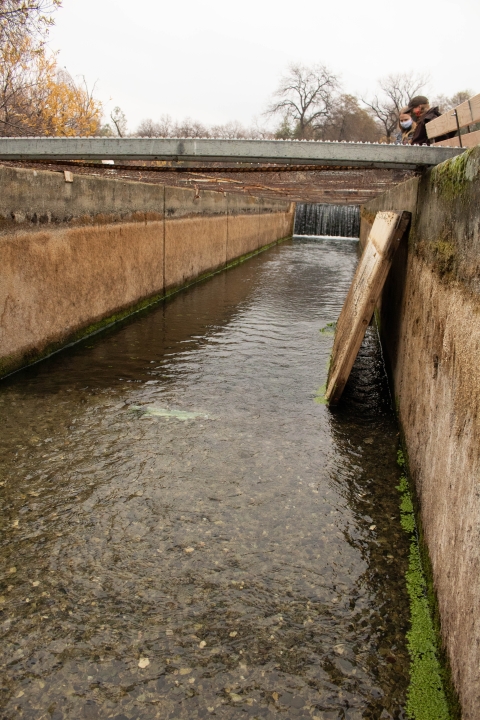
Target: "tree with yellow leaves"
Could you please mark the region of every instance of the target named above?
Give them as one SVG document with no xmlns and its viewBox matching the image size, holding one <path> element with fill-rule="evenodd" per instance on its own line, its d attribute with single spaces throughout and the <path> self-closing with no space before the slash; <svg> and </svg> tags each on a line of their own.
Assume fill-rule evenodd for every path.
<svg viewBox="0 0 480 720">
<path fill-rule="evenodd" d="M 35 36 L 38 42 L 44 41 L 50 27 L 54 21 L 52 15 L 54 11 L 61 7 L 61 0 L 0 0 L 0 46 L 7 43 L 14 45 L 26 35 L 31 37 Z"/>
<path fill-rule="evenodd" d="M 16 47 L 8 44 L 0 48 L 0 136 L 29 135 L 60 136 L 91 136 L 99 132 L 102 115 L 102 104 L 94 96 L 84 79 L 76 83 L 67 72 L 58 69 L 55 57 L 47 54 L 43 47 L 35 48 L 30 38 L 24 37 Z"/>
<path fill-rule="evenodd" d="M 58 68 L 55 56 L 47 52 L 44 42 L 45 30 L 49 20 L 40 12 L 58 6 L 59 2 L 55 0 L 0 0 L 0 136 L 29 135 L 60 136 L 90 136 L 99 133 L 102 114 L 102 104 L 88 87 L 84 77 L 78 83 L 64 70 Z"/>
</svg>

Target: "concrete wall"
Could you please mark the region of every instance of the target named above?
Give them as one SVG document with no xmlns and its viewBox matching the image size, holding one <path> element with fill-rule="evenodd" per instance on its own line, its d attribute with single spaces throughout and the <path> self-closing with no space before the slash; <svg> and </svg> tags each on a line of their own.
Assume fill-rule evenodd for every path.
<svg viewBox="0 0 480 720">
<path fill-rule="evenodd" d="M 0 377 L 31 362 L 143 306 L 276 241 L 293 234 L 294 206 L 288 202 L 213 192 L 77 175 L 71 183 L 65 181 L 63 172 L 49 172 L 0 167 Z"/>
<path fill-rule="evenodd" d="M 417 489 L 423 532 L 430 554 L 442 625 L 442 633 L 462 707 L 464 720 L 475 720 L 479 717 L 480 699 L 480 146 L 431 170 L 422 178 L 410 180 L 362 207 L 362 240 L 366 238 L 376 210 L 409 210 L 414 214 L 410 235 L 398 252 L 382 296 L 380 310 L 381 336 L 409 458 L 410 468 Z"/>
</svg>

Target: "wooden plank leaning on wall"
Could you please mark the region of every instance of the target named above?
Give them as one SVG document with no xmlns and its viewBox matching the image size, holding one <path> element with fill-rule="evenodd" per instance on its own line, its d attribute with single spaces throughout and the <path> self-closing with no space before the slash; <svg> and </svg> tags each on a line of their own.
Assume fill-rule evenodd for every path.
<svg viewBox="0 0 480 720">
<path fill-rule="evenodd" d="M 365 249 L 360 259 L 351 285 L 338 320 L 332 352 L 325 398 L 329 405 L 337 405 L 349 376 L 367 328 L 379 298 L 392 263 L 393 256 L 411 220 L 411 213 L 405 211 L 400 215 L 393 212 L 377 212 Z"/>
</svg>

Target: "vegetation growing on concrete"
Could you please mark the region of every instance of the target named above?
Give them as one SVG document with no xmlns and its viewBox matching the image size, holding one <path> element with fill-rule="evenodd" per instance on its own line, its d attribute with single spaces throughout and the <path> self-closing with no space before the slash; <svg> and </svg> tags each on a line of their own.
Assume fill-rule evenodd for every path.
<svg viewBox="0 0 480 720">
<path fill-rule="evenodd" d="M 401 514 L 401 525 L 410 537 L 409 565 L 406 575 L 407 592 L 409 596 L 411 613 L 411 626 L 407 636 L 407 645 L 411 660 L 410 675 L 410 684 L 407 695 L 406 715 L 413 720 L 451 720 L 451 715 L 442 680 L 443 673 L 438 655 L 437 637 L 429 604 L 426 579 L 423 570 L 419 544 L 417 535 L 413 503 L 407 476 L 403 453 L 399 451 L 397 460 L 403 471 L 397 488 L 401 494 L 400 508 Z"/>
<path fill-rule="evenodd" d="M 314 400 L 315 404 L 327 405 L 328 403 L 326 396 L 327 382 L 326 382 L 317 389 Z M 332 322 L 329 322 L 322 328 L 319 331 L 321 334 L 327 337 L 334 337 L 336 329 L 337 324 L 336 320 Z M 326 371 L 328 376 L 330 367 L 331 359 L 331 354 L 327 363 Z"/>
<path fill-rule="evenodd" d="M 330 337 L 334 337 L 336 328 L 336 322 L 329 322 L 322 328 L 319 331 L 322 335 Z"/>
<path fill-rule="evenodd" d="M 446 199 L 450 200 L 454 200 L 460 197 L 468 186 L 469 180 L 467 169 L 467 165 L 471 156 L 475 149 L 471 149 L 452 159 L 442 163 L 432 169 L 431 174 L 431 181 L 436 191 Z"/>
<path fill-rule="evenodd" d="M 457 258 L 456 255 L 456 249 L 454 245 L 447 240 L 439 240 L 434 243 L 432 247 L 434 254 L 436 266 L 441 276 L 454 272 Z"/>
<path fill-rule="evenodd" d="M 323 385 L 318 388 L 314 399 L 314 402 L 318 404 L 325 405 L 327 404 L 326 393 L 326 383 L 323 384 Z"/>
</svg>

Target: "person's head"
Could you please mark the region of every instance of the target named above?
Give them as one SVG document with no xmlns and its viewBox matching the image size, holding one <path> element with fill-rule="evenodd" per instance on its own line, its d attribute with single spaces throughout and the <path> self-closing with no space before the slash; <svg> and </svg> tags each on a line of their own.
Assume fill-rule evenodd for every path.
<svg viewBox="0 0 480 720">
<path fill-rule="evenodd" d="M 415 120 L 419 118 L 430 108 L 428 99 L 424 96 L 416 96 L 411 99 L 407 108 L 407 113 L 408 111 Z"/>
<path fill-rule="evenodd" d="M 406 131 L 410 129 L 413 125 L 413 121 L 412 117 L 408 111 L 408 108 L 404 107 L 400 112 L 399 117 L 399 125 L 402 131 Z"/>
</svg>

